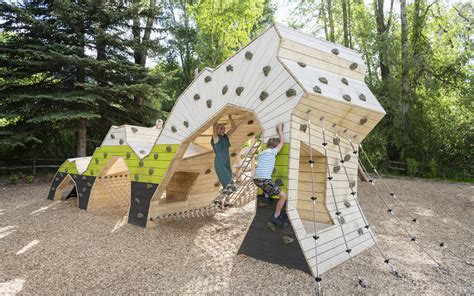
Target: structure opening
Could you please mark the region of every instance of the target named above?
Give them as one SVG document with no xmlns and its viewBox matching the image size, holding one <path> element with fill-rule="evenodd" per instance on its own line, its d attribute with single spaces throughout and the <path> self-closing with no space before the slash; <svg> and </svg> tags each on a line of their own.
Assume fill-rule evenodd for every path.
<svg viewBox="0 0 474 296">
<path fill-rule="evenodd" d="M 121 215 L 128 213 L 130 205 L 131 183 L 129 170 L 123 158 L 121 157 L 112 157 L 99 174 L 92 188 L 87 209 L 88 211 Z"/>
</svg>

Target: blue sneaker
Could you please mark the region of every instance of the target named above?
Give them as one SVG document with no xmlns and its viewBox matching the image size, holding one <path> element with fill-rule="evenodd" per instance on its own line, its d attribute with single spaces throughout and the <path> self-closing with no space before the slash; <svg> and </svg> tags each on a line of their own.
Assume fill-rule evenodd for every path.
<svg viewBox="0 0 474 296">
<path fill-rule="evenodd" d="M 276 219 L 272 213 L 271 221 L 272 223 L 281 228 L 285 228 L 288 227 L 288 223 L 282 214 L 280 214 Z"/>
</svg>

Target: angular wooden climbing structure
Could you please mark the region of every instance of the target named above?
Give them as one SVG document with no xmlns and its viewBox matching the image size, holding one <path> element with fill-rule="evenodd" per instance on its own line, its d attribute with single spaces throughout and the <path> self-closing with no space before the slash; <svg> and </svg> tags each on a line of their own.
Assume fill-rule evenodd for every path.
<svg viewBox="0 0 474 296">
<path fill-rule="evenodd" d="M 364 82 L 365 66 L 360 54 L 342 46 L 305 35 L 280 25 L 274 25 L 215 69 L 204 69 L 178 99 L 161 133 L 157 129 L 131 126 L 112 127 L 102 144 L 91 157 L 67 160 L 57 172 L 51 188 L 49 199 L 61 199 L 65 182 L 75 182 L 81 209 L 124 209 L 129 212 L 129 223 L 146 227 L 154 226 L 162 217 L 191 217 L 196 213 L 211 210 L 221 191 L 214 169 L 214 156 L 210 143 L 213 123 L 217 121 L 224 123 L 230 128 L 227 118 L 231 113 L 238 125 L 236 132 L 230 137 L 232 162 L 237 172 L 244 143 L 250 143 L 260 133 L 264 142 L 277 135 L 274 127 L 280 122 L 284 124 L 283 132 L 287 143 L 277 158 L 274 178 L 290 196 L 285 211 L 292 225 L 287 229 L 269 229 L 266 223 L 273 211 L 261 202 L 239 252 L 263 260 L 307 271 L 316 275 L 316 261 L 319 274 L 349 259 L 348 247 L 353 257 L 374 244 L 365 227 L 364 218 L 356 201 L 358 158 L 352 147 L 358 145 L 384 116 L 385 112 Z M 247 181 L 242 195 L 255 194 L 255 188 Z M 309 160 L 314 161 L 314 171 L 310 169 Z M 317 204 L 313 212 L 313 200 Z"/>
</svg>

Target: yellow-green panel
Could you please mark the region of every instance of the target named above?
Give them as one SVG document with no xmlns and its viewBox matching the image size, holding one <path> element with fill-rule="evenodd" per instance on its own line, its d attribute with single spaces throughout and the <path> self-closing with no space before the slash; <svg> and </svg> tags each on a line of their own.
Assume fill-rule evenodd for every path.
<svg viewBox="0 0 474 296">
<path fill-rule="evenodd" d="M 75 162 L 69 162 L 67 159 L 60 167 L 58 170 L 58 172 L 62 172 L 72 174 L 79 174 L 79 172 L 77 170 L 77 166 L 76 168 Z"/>
</svg>

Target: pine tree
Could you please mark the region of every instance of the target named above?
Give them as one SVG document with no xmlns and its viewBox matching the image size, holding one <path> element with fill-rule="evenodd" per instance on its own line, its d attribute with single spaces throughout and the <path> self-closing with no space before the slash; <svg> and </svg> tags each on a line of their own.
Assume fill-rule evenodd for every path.
<svg viewBox="0 0 474 296">
<path fill-rule="evenodd" d="M 0 77 L 5 78 L 0 83 L 0 115 L 8 119 L 0 135 L 0 144 L 19 147 L 46 146 L 48 141 L 55 134 L 67 131 L 76 131 L 76 156 L 86 155 L 86 131 L 88 127 L 101 126 L 105 129 L 112 124 L 142 124 L 148 122 L 151 115 L 155 114 L 147 102 L 156 94 L 153 86 L 159 82 L 147 75 L 147 69 L 133 62 L 133 54 L 130 49 L 134 42 L 127 37 L 130 21 L 133 17 L 130 9 L 119 2 L 98 0 L 50 1 L 36 1 L 20 5 L 0 4 L 0 18 L 5 21 L 0 25 L 4 33 L 5 39 L 0 49 Z M 134 97 L 146 98 L 145 104 L 136 104 Z"/>
</svg>

